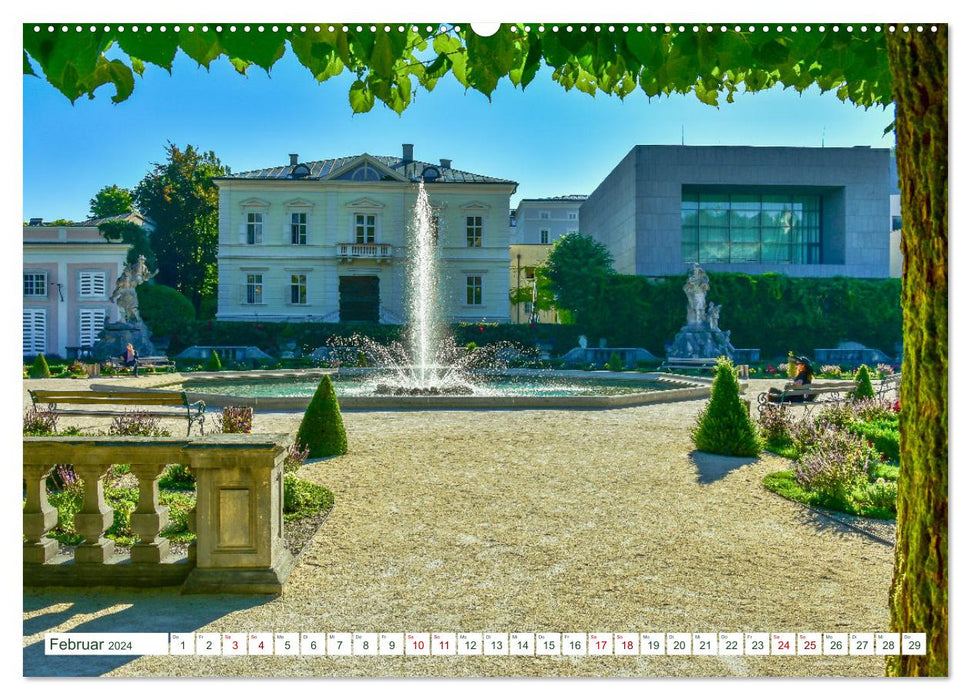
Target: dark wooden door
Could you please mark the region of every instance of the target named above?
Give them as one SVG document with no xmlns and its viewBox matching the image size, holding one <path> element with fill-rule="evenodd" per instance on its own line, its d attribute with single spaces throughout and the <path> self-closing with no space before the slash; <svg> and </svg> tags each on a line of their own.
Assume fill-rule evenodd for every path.
<svg viewBox="0 0 971 700">
<path fill-rule="evenodd" d="M 379 322 L 379 278 L 375 276 L 340 276 L 339 281 L 339 292 L 340 298 L 339 305 L 341 322 L 358 321 Z"/>
</svg>

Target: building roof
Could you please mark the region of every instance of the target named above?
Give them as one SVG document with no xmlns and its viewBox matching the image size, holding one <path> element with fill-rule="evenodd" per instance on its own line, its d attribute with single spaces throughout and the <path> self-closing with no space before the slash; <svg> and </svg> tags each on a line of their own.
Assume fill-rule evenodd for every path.
<svg viewBox="0 0 971 700">
<path fill-rule="evenodd" d="M 585 201 L 589 196 L 585 194 L 573 194 L 569 195 L 540 198 L 525 198 L 519 201 L 521 202 L 544 202 L 567 201 Z"/>
<path fill-rule="evenodd" d="M 338 179 L 342 172 L 350 169 L 355 162 L 368 160 L 379 164 L 396 175 L 400 180 L 416 182 L 425 174 L 426 181 L 433 181 L 437 183 L 519 184 L 511 180 L 491 177 L 423 161 L 411 160 L 406 161 L 396 156 L 377 156 L 366 154 L 305 162 L 294 165 L 286 165 L 242 172 L 216 178 L 218 180 L 327 180 Z M 306 175 L 293 175 L 294 170 L 304 166 L 308 171 Z M 439 177 L 429 178 L 429 168 L 437 172 Z M 395 180 L 390 176 L 385 176 L 384 180 Z"/>
<path fill-rule="evenodd" d="M 92 218 L 76 224 L 78 226 L 93 227 L 97 227 L 106 222 L 121 221 L 127 221 L 140 226 L 150 225 L 150 220 L 137 211 L 134 211 L 106 217 Z"/>
</svg>

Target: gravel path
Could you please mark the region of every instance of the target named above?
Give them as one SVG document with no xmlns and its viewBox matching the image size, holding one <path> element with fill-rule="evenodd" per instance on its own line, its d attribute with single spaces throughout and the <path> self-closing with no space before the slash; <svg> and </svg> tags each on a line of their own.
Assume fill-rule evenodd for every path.
<svg viewBox="0 0 971 700">
<path fill-rule="evenodd" d="M 281 597 L 180 596 L 174 591 L 141 592 L 25 590 L 25 674 L 87 673 L 129 676 L 880 676 L 883 657 L 243 657 L 148 657 L 79 663 L 43 657 L 38 648 L 44 631 L 399 632 L 882 631 L 888 628 L 887 596 L 893 561 L 892 547 L 764 490 L 762 476 L 787 467 L 786 460 L 767 454 L 754 461 L 693 453 L 687 428 L 704 403 L 696 401 L 609 411 L 379 412 L 344 413 L 351 454 L 306 465 L 300 475 L 328 486 L 335 494 L 335 508 L 296 565 Z M 257 414 L 254 430 L 296 433 L 300 414 Z"/>
</svg>

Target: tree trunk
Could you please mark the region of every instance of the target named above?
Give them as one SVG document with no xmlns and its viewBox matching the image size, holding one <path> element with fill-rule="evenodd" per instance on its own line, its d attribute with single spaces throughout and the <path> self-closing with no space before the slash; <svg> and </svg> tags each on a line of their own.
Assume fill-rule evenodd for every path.
<svg viewBox="0 0 971 700">
<path fill-rule="evenodd" d="M 888 657 L 887 675 L 944 676 L 948 674 L 948 319 L 948 232 L 947 228 L 948 134 L 947 25 L 941 24 L 934 33 L 926 23 L 920 33 L 913 24 L 906 33 L 900 25 L 886 34 L 896 110 L 897 157 L 903 217 L 902 247 L 904 259 L 902 289 L 904 333 L 903 379 L 901 387 L 901 466 L 898 484 L 898 519 L 894 573 L 890 593 L 891 631 L 927 633 L 927 656 Z"/>
</svg>

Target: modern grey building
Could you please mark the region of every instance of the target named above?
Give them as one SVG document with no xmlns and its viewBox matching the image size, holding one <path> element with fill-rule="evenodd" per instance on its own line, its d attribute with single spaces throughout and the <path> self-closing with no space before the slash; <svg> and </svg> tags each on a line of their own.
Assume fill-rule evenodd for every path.
<svg viewBox="0 0 971 700">
<path fill-rule="evenodd" d="M 889 232 L 891 181 L 891 156 L 890 149 L 850 148 L 635 146 L 580 207 L 580 232 L 603 242 L 613 255 L 616 272 L 652 276 L 682 275 L 697 261 L 709 272 L 780 273 L 795 277 L 851 276 L 865 278 L 888 277 L 890 266 Z"/>
</svg>

